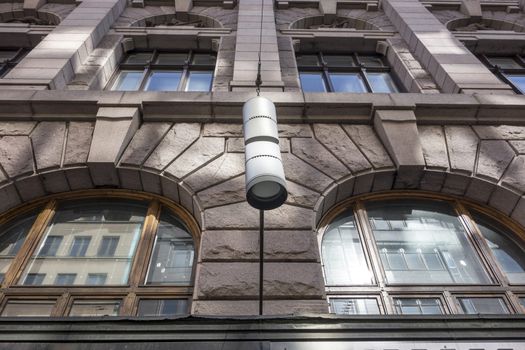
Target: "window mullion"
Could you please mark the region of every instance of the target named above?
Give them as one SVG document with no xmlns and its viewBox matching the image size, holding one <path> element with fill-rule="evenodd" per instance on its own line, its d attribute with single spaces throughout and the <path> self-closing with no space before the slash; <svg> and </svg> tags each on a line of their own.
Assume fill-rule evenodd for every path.
<svg viewBox="0 0 525 350">
<path fill-rule="evenodd" d="M 149 259 L 152 252 L 153 245 L 159 221 L 161 207 L 159 201 L 152 201 L 148 209 L 141 236 L 131 271 L 130 278 L 130 286 L 135 287 L 139 286 L 144 280 L 146 272 L 147 272 Z"/>
<path fill-rule="evenodd" d="M 481 260 L 487 267 L 491 274 L 491 278 L 495 281 L 505 286 L 508 285 L 508 281 L 504 273 L 500 269 L 498 264 L 494 256 L 485 239 L 469 213 L 462 203 L 456 201 L 456 210 L 458 211 L 459 217 L 474 244 L 473 245 Z"/>
<path fill-rule="evenodd" d="M 56 200 L 50 200 L 38 215 L 29 232 L 22 246 L 14 258 L 4 277 L 3 287 L 7 287 L 13 284 L 21 275 L 28 261 L 30 260 L 32 253 L 37 246 L 42 236 L 50 222 L 55 212 L 57 204 Z"/>
<path fill-rule="evenodd" d="M 70 294 L 71 293 L 67 292 L 63 294 L 58 298 L 51 316 L 56 317 L 60 317 L 67 316 L 66 314 L 69 302 L 70 296 Z"/>
<path fill-rule="evenodd" d="M 134 316 L 134 310 L 136 302 L 137 297 L 135 293 L 132 292 L 127 295 L 124 298 L 121 305 L 119 312 L 119 316 Z"/>
</svg>

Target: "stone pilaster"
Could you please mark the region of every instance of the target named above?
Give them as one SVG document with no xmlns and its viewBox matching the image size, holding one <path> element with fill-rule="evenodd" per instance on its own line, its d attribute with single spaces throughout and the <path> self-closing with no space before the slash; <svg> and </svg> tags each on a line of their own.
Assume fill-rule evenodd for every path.
<svg viewBox="0 0 525 350">
<path fill-rule="evenodd" d="M 455 93 L 459 92 L 468 93 L 512 93 L 509 87 L 500 81 L 458 40 L 453 36 L 443 24 L 418 1 L 408 0 L 384 0 L 383 7 L 385 12 L 407 43 L 412 51 L 431 75 L 444 93 Z"/>
<path fill-rule="evenodd" d="M 257 76 L 259 50 L 261 46 L 261 66 L 262 90 L 282 91 L 284 86 L 282 82 L 277 39 L 273 4 L 273 0 L 239 0 L 238 19 L 233 79 L 230 83 L 230 88 L 232 91 L 239 90 L 254 90 Z M 261 19 L 263 23 L 261 32 Z"/>
</svg>

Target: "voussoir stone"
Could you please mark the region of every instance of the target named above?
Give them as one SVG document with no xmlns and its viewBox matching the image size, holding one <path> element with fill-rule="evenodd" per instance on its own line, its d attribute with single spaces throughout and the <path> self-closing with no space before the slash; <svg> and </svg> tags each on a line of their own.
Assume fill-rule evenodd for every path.
<svg viewBox="0 0 525 350">
<path fill-rule="evenodd" d="M 70 122 L 66 144 L 64 160 L 64 165 L 83 164 L 87 161 L 94 129 L 94 122 Z"/>
<path fill-rule="evenodd" d="M 173 126 L 164 137 L 160 143 L 148 158 L 144 165 L 146 167 L 158 170 L 163 170 L 172 160 L 178 156 L 188 147 L 199 138 L 201 126 L 196 123 L 178 123 Z"/>
<path fill-rule="evenodd" d="M 314 124 L 315 137 L 326 147 L 348 167 L 349 167 L 352 173 L 360 172 L 371 168 L 371 165 L 354 143 L 339 125 L 325 124 Z"/>
<path fill-rule="evenodd" d="M 525 140 L 520 140 L 518 141 L 509 141 L 510 145 L 515 149 L 518 154 L 525 154 Z"/>
<path fill-rule="evenodd" d="M 59 167 L 61 166 L 62 155 L 65 135 L 66 124 L 63 122 L 41 122 L 36 127 L 31 134 L 31 137 L 33 148 L 35 155 L 36 165 L 38 170 Z"/>
<path fill-rule="evenodd" d="M 246 200 L 244 176 L 239 176 L 227 181 L 211 187 L 198 193 L 197 195 L 204 208 L 215 206 L 219 206 Z"/>
<path fill-rule="evenodd" d="M 344 125 L 343 127 L 353 141 L 376 169 L 384 168 L 394 166 L 388 154 L 371 126 L 365 125 Z"/>
<path fill-rule="evenodd" d="M 313 208 L 318 199 L 320 195 L 318 192 L 315 192 L 305 187 L 290 181 L 287 181 L 287 188 L 288 194 L 287 203 Z"/>
<path fill-rule="evenodd" d="M 242 124 L 238 124 L 216 123 L 206 123 L 204 126 L 203 136 L 229 137 L 243 137 L 242 128 Z"/>
<path fill-rule="evenodd" d="M 286 124 L 278 124 L 278 132 L 280 137 L 312 137 L 313 135 L 312 131 L 309 125 L 301 124 L 292 124 L 294 125 Z"/>
<path fill-rule="evenodd" d="M 500 140 L 486 140 L 480 142 L 479 158 L 476 172 L 478 176 L 495 180 L 499 180 L 509 164 L 515 156 L 515 152 L 506 141 Z"/>
<path fill-rule="evenodd" d="M 226 153 L 209 163 L 186 178 L 184 182 L 196 191 L 198 191 L 213 184 L 224 181 L 228 179 L 236 177 L 245 172 L 245 163 L 244 154 L 236 153 Z"/>
<path fill-rule="evenodd" d="M 444 132 L 441 126 L 420 126 L 418 128 L 420 140 L 426 165 L 430 169 L 434 168 L 445 169 L 449 168 L 449 163 Z"/>
<path fill-rule="evenodd" d="M 249 206 L 248 202 L 243 202 L 207 209 L 204 214 L 207 225 L 206 229 L 259 229 L 259 211 Z M 311 209 L 297 207 L 286 204 L 276 209 L 265 212 L 265 227 L 273 229 L 311 229 L 313 212 Z"/>
<path fill-rule="evenodd" d="M 347 168 L 334 156 L 320 143 L 316 140 L 311 138 L 292 138 L 292 153 L 298 157 L 334 179 L 338 179 L 349 174 L 349 169 Z"/>
<path fill-rule="evenodd" d="M 328 176 L 318 170 L 292 154 L 282 154 L 282 157 L 286 178 L 297 183 L 303 184 L 309 188 L 316 191 L 321 192 L 333 182 Z"/>
<path fill-rule="evenodd" d="M 181 178 L 202 166 L 224 152 L 225 146 L 225 138 L 207 137 L 202 137 L 193 144 L 169 166 L 166 168 L 166 172 L 177 178 Z"/>
<path fill-rule="evenodd" d="M 12 136 L 25 135 L 29 135 L 34 128 L 37 122 L 29 121 L 25 122 L 9 121 L 4 122 L 0 122 L 0 136 L 8 135 Z"/>
<path fill-rule="evenodd" d="M 165 134 L 170 127 L 171 123 L 155 122 L 144 123 L 141 127 L 135 134 L 131 142 L 125 151 L 122 157 L 121 163 L 125 165 L 132 165 L 139 166 L 144 162 L 145 158 L 149 155 Z"/>
<path fill-rule="evenodd" d="M 468 126 L 445 126 L 445 133 L 447 141 L 451 170 L 456 171 L 462 171 L 470 174 L 473 171 L 475 162 L 478 143 L 478 138 L 471 128 Z"/>
<path fill-rule="evenodd" d="M 499 125 L 501 126 L 473 126 L 475 131 L 481 139 L 525 139 L 525 127 L 519 126 Z"/>
<path fill-rule="evenodd" d="M 0 163 L 7 174 L 11 178 L 33 172 L 33 156 L 30 139 L 26 136 L 5 136 L 0 138 Z"/>
<path fill-rule="evenodd" d="M 525 155 L 520 155 L 514 158 L 514 159 L 505 173 L 502 179 L 503 184 L 510 187 L 522 192 L 525 192 Z"/>
</svg>

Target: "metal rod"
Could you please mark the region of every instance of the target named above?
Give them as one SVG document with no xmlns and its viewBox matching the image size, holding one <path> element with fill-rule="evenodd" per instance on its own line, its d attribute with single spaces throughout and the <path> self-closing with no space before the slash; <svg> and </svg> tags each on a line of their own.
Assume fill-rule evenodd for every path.
<svg viewBox="0 0 525 350">
<path fill-rule="evenodd" d="M 263 270 L 264 262 L 264 210 L 260 210 L 260 220 L 259 243 L 260 248 L 259 257 L 259 315 L 263 315 L 263 279 L 264 268 Z"/>
</svg>

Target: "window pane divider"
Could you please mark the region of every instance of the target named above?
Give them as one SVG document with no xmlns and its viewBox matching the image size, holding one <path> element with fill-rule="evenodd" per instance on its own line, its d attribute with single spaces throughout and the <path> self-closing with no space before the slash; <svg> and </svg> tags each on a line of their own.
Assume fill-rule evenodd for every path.
<svg viewBox="0 0 525 350">
<path fill-rule="evenodd" d="M 55 212 L 57 204 L 58 203 L 54 200 L 49 201 L 38 215 L 29 232 L 23 244 L 18 253 L 17 253 L 5 275 L 4 280 L 3 287 L 8 287 L 15 283 L 22 273 L 27 263 L 30 259 L 34 251 L 38 245 L 42 236 L 49 224 Z"/>
</svg>

